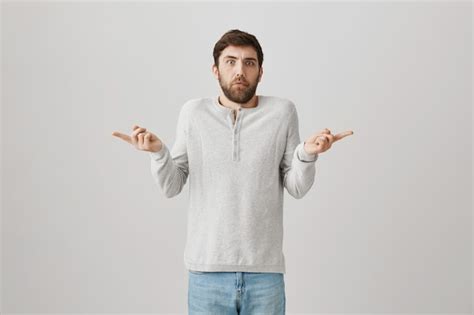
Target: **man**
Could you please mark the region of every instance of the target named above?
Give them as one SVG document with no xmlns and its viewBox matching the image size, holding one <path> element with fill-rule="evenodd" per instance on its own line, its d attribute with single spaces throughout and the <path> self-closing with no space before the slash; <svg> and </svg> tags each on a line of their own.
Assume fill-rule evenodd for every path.
<svg viewBox="0 0 474 315">
<path fill-rule="evenodd" d="M 190 314 L 285 314 L 285 286 L 283 276 L 285 272 L 285 259 L 282 251 L 283 231 L 283 197 L 284 187 L 294 198 L 302 198 L 313 185 L 315 174 L 315 165 L 318 155 L 328 150 L 333 143 L 354 133 L 350 130 L 334 136 L 327 128 L 309 137 L 304 142 L 300 141 L 297 110 L 294 104 L 286 99 L 272 96 L 256 95 L 256 90 L 263 74 L 263 52 L 255 36 L 239 30 L 230 30 L 221 37 L 214 47 L 214 63 L 212 70 L 222 89 L 220 96 L 188 100 L 181 108 L 178 120 L 176 139 L 171 151 L 158 137 L 143 127 L 135 126 L 130 136 L 116 132 L 112 133 L 140 150 L 150 152 L 152 176 L 166 196 L 172 197 L 180 193 L 189 176 L 189 197 L 187 240 L 184 256 L 184 264 L 189 271 L 188 308 Z"/>
</svg>

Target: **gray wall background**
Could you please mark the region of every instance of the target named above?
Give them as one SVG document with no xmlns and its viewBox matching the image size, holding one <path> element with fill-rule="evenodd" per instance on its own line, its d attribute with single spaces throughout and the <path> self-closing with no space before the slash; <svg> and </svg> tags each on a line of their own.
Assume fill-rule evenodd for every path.
<svg viewBox="0 0 474 315">
<path fill-rule="evenodd" d="M 111 136 L 113 130 L 129 132 L 134 123 L 147 127 L 172 146 L 180 106 L 190 98 L 217 95 L 220 88 L 211 73 L 212 46 L 225 31 L 235 27 L 257 35 L 265 53 L 263 80 L 256 93 L 286 97 L 294 101 L 299 112 L 301 140 L 326 127 L 335 133 L 353 129 L 354 134 L 335 144 L 317 160 L 316 182 L 304 199 L 296 200 L 285 192 L 285 237 L 287 313 L 469 313 L 473 312 L 472 267 L 472 10 L 471 2 L 420 2 L 273 3 L 265 2 L 226 3 L 2 2 L 2 110 L 1 117 L 2 165 L 2 244 L 2 313 L 186 313 L 188 277 L 183 263 L 188 187 L 177 197 L 167 200 L 151 178 L 148 155 Z"/>
</svg>

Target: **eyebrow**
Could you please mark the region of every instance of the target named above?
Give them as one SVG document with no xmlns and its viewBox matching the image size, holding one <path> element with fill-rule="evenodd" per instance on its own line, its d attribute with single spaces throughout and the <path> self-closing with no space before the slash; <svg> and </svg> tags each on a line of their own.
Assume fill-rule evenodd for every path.
<svg viewBox="0 0 474 315">
<path fill-rule="evenodd" d="M 227 59 L 225 58 L 232 59 L 238 59 L 237 57 L 229 55 L 226 56 L 225 55 L 223 59 Z M 257 59 L 252 57 L 246 57 L 248 58 L 244 58 L 244 60 L 248 60 L 257 61 Z"/>
</svg>

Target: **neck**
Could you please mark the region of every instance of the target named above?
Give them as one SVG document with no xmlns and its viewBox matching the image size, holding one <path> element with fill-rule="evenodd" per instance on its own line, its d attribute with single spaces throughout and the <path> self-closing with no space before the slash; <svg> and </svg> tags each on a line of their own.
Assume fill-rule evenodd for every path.
<svg viewBox="0 0 474 315">
<path fill-rule="evenodd" d="M 232 108 L 230 109 L 247 108 L 252 108 L 257 106 L 258 104 L 258 96 L 255 94 L 248 102 L 244 103 L 237 103 L 230 100 L 223 94 L 221 94 L 218 99 L 219 103 L 225 107 Z"/>
</svg>

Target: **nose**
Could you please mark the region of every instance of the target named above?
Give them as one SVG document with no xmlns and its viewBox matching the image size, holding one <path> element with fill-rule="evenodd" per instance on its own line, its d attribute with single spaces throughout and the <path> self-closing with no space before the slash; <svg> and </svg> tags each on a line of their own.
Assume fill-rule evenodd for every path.
<svg viewBox="0 0 474 315">
<path fill-rule="evenodd" d="M 235 78 L 236 82 L 237 81 L 245 82 L 245 77 L 242 72 L 242 71 L 238 72 L 237 71 Z"/>
<path fill-rule="evenodd" d="M 236 77 L 243 76 L 243 67 L 242 63 L 238 62 L 236 65 L 235 70 L 236 68 L 235 72 L 236 70 Z"/>
</svg>

